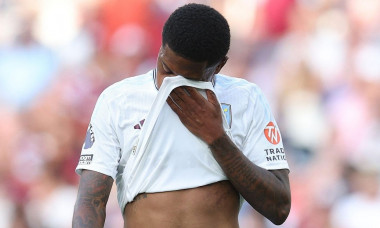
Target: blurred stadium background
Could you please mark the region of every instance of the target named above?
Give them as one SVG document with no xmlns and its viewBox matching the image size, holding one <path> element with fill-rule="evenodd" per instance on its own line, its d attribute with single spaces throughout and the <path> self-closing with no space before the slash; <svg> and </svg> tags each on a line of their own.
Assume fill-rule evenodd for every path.
<svg viewBox="0 0 380 228">
<path fill-rule="evenodd" d="M 292 208 L 289 218 L 281 227 L 290 228 L 380 228 L 380 193 L 379 188 L 380 158 L 380 0 L 210 0 L 193 2 L 209 4 L 226 16 L 232 29 L 232 43 L 228 62 L 222 73 L 244 78 L 259 85 L 268 98 L 281 130 L 291 170 Z M 71 227 L 71 218 L 77 191 L 78 177 L 74 172 L 94 105 L 100 92 L 110 84 L 124 78 L 148 71 L 154 67 L 161 40 L 161 27 L 170 13 L 180 5 L 190 2 L 185 0 L 0 0 L 0 228 L 61 228 Z M 241 228 L 256 227 L 261 228 L 273 226 L 245 205 L 240 214 Z M 107 209 L 106 228 L 121 227 L 123 223 L 116 200 L 114 187 Z"/>
</svg>

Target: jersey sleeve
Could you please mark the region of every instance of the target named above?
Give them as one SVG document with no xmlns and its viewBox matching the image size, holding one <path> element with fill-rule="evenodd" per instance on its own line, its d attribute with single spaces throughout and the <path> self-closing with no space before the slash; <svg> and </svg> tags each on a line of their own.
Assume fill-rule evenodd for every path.
<svg viewBox="0 0 380 228">
<path fill-rule="evenodd" d="M 76 168 L 76 173 L 80 175 L 83 169 L 96 171 L 106 175 L 111 176 L 114 180 L 116 177 L 117 169 L 120 158 L 120 145 L 114 128 L 112 122 L 111 113 L 103 92 L 98 99 L 93 112 L 90 123 L 87 130 L 85 141 L 83 145 L 78 164 Z"/>
<path fill-rule="evenodd" d="M 254 87 L 253 93 L 251 93 L 247 107 L 247 112 L 248 116 L 247 123 L 249 124 L 248 128 L 248 132 L 243 144 L 243 152 L 252 162 L 261 167 L 268 170 L 283 169 L 289 169 L 287 161 L 280 131 L 266 99 L 261 91 L 258 87 Z"/>
</svg>

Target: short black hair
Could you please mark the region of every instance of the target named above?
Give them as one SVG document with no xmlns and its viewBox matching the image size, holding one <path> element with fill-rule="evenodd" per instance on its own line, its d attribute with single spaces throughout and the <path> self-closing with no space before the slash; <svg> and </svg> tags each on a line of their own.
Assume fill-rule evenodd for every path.
<svg viewBox="0 0 380 228">
<path fill-rule="evenodd" d="M 162 45 L 165 46 L 166 44 L 177 54 L 187 59 L 198 62 L 207 61 L 209 66 L 216 64 L 226 56 L 230 46 L 230 29 L 227 20 L 216 10 L 206 5 L 193 3 L 191 3 L 180 7 L 177 9 L 170 15 L 163 28 L 162 35 Z"/>
</svg>

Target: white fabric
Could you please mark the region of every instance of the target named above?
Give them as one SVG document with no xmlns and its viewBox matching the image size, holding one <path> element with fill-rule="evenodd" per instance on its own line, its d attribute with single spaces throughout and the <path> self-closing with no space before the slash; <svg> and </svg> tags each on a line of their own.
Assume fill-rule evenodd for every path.
<svg viewBox="0 0 380 228">
<path fill-rule="evenodd" d="M 163 140 L 155 140 L 156 149 L 148 143 L 152 140 L 147 140 L 146 148 L 159 151 L 167 151 L 158 157 L 147 156 L 138 160 L 140 153 L 132 154 L 142 147 L 143 142 L 138 140 L 143 131 L 148 131 L 148 114 L 153 115 L 153 104 L 159 94 L 154 83 L 154 70 L 145 74 L 125 79 L 109 87 L 102 93 L 97 102 L 90 121 L 91 127 L 88 132 L 88 136 L 81 152 L 82 158 L 75 171 L 80 174 L 83 169 L 96 171 L 112 177 L 118 186 L 118 198 L 121 209 L 137 192 L 157 192 L 184 189 L 209 184 L 226 179 L 219 166 L 209 153 L 197 153 L 205 150 L 203 142 L 191 143 L 186 140 L 176 140 L 178 135 L 187 135 L 185 139 L 193 137 L 191 142 L 196 141 L 193 135 L 188 132 L 180 122 L 175 114 L 161 98 L 162 112 L 154 112 L 158 117 L 156 127 L 152 128 L 152 135 L 157 135 Z M 289 169 L 284 150 L 276 122 L 271 112 L 268 104 L 260 89 L 254 84 L 242 79 L 216 74 L 214 89 L 210 84 L 199 82 L 215 92 L 225 114 L 231 137 L 238 148 L 255 164 L 265 169 Z M 270 122 L 273 122 L 280 141 L 273 145 L 266 137 L 264 132 Z M 129 174 L 134 173 L 138 176 L 143 175 L 147 171 L 154 182 L 147 183 Z M 129 180 L 138 182 L 143 185 L 127 185 Z M 157 125 L 171 122 L 170 126 L 164 127 Z M 162 85 L 160 93 L 164 94 L 163 89 L 167 85 Z M 132 164 L 140 170 L 136 171 L 129 164 Z M 175 127 L 175 131 L 169 130 Z"/>
<path fill-rule="evenodd" d="M 175 88 L 181 86 L 189 86 L 197 88 L 205 96 L 204 89 L 214 90 L 211 82 L 201 82 L 186 79 L 180 76 L 165 78 L 157 96 L 146 119 L 140 136 L 136 148 L 126 163 L 126 167 L 123 176 L 124 188 L 118 196 L 119 200 L 123 205 L 132 201 L 137 194 L 143 192 L 159 192 L 198 187 L 207 184 L 227 179 L 220 167 L 213 157 L 211 152 L 206 143 L 195 136 L 182 124 L 178 117 L 166 102 L 170 92 Z M 224 117 L 223 121 L 225 130 L 229 135 L 229 127 Z"/>
</svg>

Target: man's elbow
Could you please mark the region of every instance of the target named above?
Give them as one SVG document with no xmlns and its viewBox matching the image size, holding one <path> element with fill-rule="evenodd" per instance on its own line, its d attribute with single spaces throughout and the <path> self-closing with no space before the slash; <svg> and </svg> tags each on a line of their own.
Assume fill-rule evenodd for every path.
<svg viewBox="0 0 380 228">
<path fill-rule="evenodd" d="M 284 223 L 286 220 L 290 212 L 291 205 L 290 200 L 289 202 L 278 207 L 276 207 L 276 216 L 275 216 L 271 219 L 270 219 L 272 223 L 276 225 L 280 225 Z"/>
</svg>

